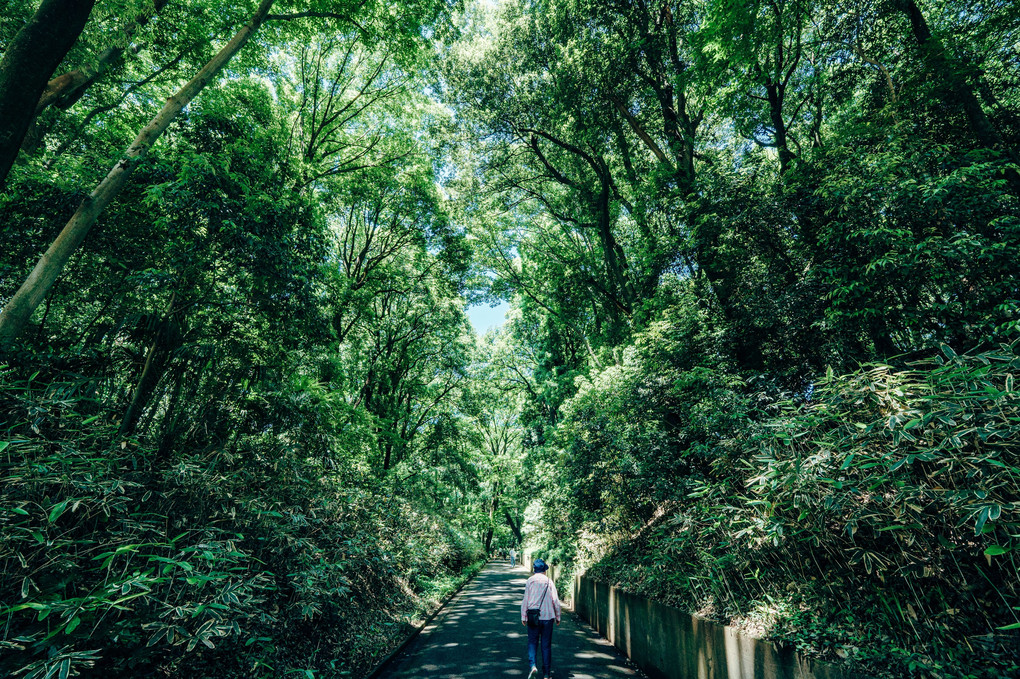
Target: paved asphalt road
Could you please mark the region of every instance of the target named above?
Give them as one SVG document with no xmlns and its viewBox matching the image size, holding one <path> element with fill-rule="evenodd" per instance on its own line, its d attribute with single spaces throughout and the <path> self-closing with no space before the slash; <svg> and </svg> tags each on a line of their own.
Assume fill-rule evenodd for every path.
<svg viewBox="0 0 1020 679">
<path fill-rule="evenodd" d="M 520 603 L 529 571 L 520 566 L 512 570 L 506 562 L 494 561 L 479 573 L 444 609 L 413 643 L 386 668 L 379 679 L 429 678 L 434 679 L 487 679 L 527 677 L 527 631 L 520 621 Z M 561 624 L 554 629 L 552 666 L 554 679 L 643 679 L 643 675 L 608 642 L 564 608 Z"/>
</svg>

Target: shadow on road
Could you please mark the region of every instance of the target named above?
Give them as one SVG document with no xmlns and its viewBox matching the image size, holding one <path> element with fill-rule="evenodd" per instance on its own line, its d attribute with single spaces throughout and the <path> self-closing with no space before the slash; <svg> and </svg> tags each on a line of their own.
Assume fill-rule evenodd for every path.
<svg viewBox="0 0 1020 679">
<path fill-rule="evenodd" d="M 520 602 L 529 572 L 523 566 L 512 569 L 504 562 L 493 562 L 488 565 L 444 610 L 413 644 L 387 667 L 380 677 L 387 679 L 422 677 L 441 679 L 494 679 L 498 677 L 526 677 L 529 669 L 527 662 L 527 631 L 520 621 Z M 561 623 L 553 632 L 553 676 L 557 679 L 604 679 L 643 676 L 603 638 L 565 611 Z"/>
</svg>

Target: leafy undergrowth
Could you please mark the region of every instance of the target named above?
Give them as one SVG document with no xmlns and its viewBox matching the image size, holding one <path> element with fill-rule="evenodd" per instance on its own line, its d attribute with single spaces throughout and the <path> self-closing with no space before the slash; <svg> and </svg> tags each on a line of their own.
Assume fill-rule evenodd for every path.
<svg viewBox="0 0 1020 679">
<path fill-rule="evenodd" d="M 479 544 L 399 498 L 357 483 L 342 466 L 302 458 L 297 449 L 269 436 L 241 437 L 229 450 L 211 450 L 177 457 L 173 464 L 159 465 L 156 452 L 133 442 L 118 442 L 115 426 L 90 414 L 75 382 L 53 383 L 41 389 L 8 380 L 3 399 L 7 435 L 0 446 L 0 675 L 36 679 L 77 675 L 226 677 L 341 676 L 363 672 L 397 644 L 418 620 L 479 566 Z"/>
<path fill-rule="evenodd" d="M 612 541 L 592 527 L 590 535 L 602 535 L 579 545 L 580 559 L 589 561 L 587 575 L 747 630 L 818 657 L 882 677 L 978 677 L 986 679 L 1020 676 L 1020 396 L 1013 378 L 1020 366 L 1017 344 L 993 352 L 960 357 L 945 346 L 941 356 L 900 369 L 877 364 L 843 377 L 830 374 L 818 383 L 811 404 L 782 403 L 765 422 L 735 432 L 713 449 L 712 471 L 686 487 L 687 495 L 661 504 L 657 513 L 636 533 L 618 532 Z"/>
</svg>

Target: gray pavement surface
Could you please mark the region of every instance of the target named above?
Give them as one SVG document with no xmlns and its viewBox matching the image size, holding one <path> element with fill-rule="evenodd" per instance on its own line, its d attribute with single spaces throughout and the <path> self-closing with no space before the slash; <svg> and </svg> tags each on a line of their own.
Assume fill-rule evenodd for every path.
<svg viewBox="0 0 1020 679">
<path fill-rule="evenodd" d="M 527 661 L 527 629 L 520 621 L 520 604 L 529 570 L 521 566 L 511 569 L 506 562 L 494 561 L 487 566 L 449 603 L 412 644 L 384 669 L 379 679 L 433 678 L 438 679 L 462 679 L 527 677 L 530 668 Z M 554 629 L 552 667 L 554 679 L 644 679 L 644 675 L 608 642 L 564 607 L 561 624 Z"/>
</svg>

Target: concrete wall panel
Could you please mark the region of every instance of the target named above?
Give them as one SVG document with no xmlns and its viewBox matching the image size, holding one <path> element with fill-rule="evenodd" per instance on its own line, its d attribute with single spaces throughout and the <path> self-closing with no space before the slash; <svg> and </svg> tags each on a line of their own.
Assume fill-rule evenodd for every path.
<svg viewBox="0 0 1020 679">
<path fill-rule="evenodd" d="M 854 679 L 860 676 L 833 665 L 802 657 L 789 649 L 780 649 L 772 644 L 741 633 L 735 629 L 693 616 L 680 610 L 581 576 L 575 576 L 572 591 L 574 612 L 610 641 L 653 679 Z"/>
</svg>

